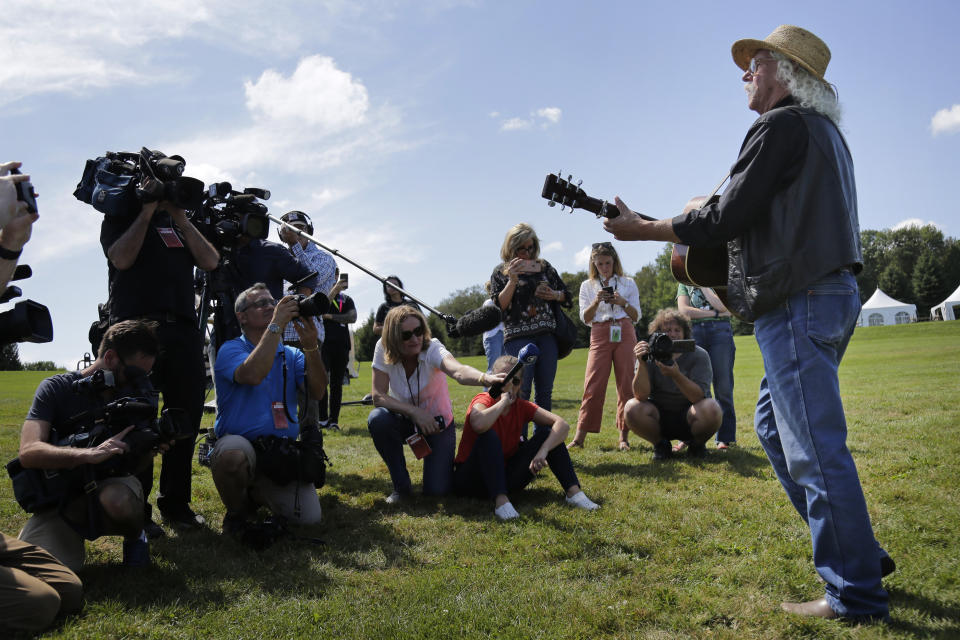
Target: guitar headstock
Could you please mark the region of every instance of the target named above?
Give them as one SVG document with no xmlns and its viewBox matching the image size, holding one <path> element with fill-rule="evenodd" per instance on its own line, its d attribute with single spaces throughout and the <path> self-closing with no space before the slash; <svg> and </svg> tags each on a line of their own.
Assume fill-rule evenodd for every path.
<svg viewBox="0 0 960 640">
<path fill-rule="evenodd" d="M 565 179 L 559 174 L 547 174 L 541 196 L 548 201 L 548 206 L 554 206 L 559 202 L 562 211 L 565 206 L 569 206 L 571 210 L 578 208 L 589 211 L 597 215 L 612 218 L 618 216 L 619 212 L 613 204 L 588 196 L 580 186 L 583 180 L 579 180 L 574 184 L 573 179 L 570 175 Z"/>
<path fill-rule="evenodd" d="M 572 176 L 568 176 L 566 180 L 559 174 L 548 174 L 545 180 L 541 195 L 544 199 L 548 200 L 548 206 L 554 206 L 559 202 L 561 206 L 561 210 L 566 206 L 570 206 L 571 210 L 576 207 L 578 203 L 585 201 L 587 195 L 580 187 L 582 180 L 573 185 Z"/>
</svg>

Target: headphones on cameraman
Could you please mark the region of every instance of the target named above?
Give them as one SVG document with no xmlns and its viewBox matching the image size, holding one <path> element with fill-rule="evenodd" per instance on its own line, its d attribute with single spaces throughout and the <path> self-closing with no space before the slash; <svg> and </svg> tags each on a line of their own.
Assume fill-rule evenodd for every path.
<svg viewBox="0 0 960 640">
<path fill-rule="evenodd" d="M 294 210 L 284 214 L 280 219 L 285 222 L 292 224 L 297 223 L 301 223 L 305 225 L 307 234 L 312 235 L 314 231 L 314 227 L 310 218 L 305 212 Z M 278 235 L 280 231 L 280 228 L 278 228 Z"/>
</svg>

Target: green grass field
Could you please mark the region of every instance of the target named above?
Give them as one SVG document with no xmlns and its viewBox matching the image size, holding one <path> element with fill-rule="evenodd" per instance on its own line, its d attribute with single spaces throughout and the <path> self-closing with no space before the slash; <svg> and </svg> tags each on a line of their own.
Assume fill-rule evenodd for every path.
<svg viewBox="0 0 960 640">
<path fill-rule="evenodd" d="M 88 544 L 88 565 L 81 573 L 88 599 L 85 612 L 48 631 L 46 638 L 479 638 L 960 638 L 960 464 L 960 322 L 857 329 L 840 372 L 849 423 L 849 445 L 857 462 L 878 538 L 899 565 L 885 583 L 891 595 L 892 623 L 867 626 L 795 618 L 779 610 L 780 601 L 820 597 L 807 530 L 788 502 L 752 430 L 753 404 L 763 367 L 753 337 L 737 338 L 736 395 L 739 446 L 724 454 L 711 449 L 706 460 L 652 463 L 650 447 L 632 437 L 633 450 L 617 452 L 611 384 L 603 430 L 572 456 L 584 489 L 602 508 L 594 514 L 568 508 L 552 475 L 544 474 L 513 502 L 523 517 L 507 524 L 496 523 L 487 501 L 417 499 L 397 508 L 383 504 L 391 483 L 366 431 L 367 407 L 344 407 L 340 432 L 327 434 L 326 446 L 334 464 L 320 493 L 325 522 L 308 533 L 325 539 L 325 547 L 289 541 L 259 555 L 218 534 L 223 511 L 207 469 L 194 465 L 194 506 L 213 525 L 206 532 L 173 534 L 152 544 L 155 566 L 144 570 L 121 569 L 119 539 L 107 538 Z M 19 428 L 42 373 L 0 373 L 0 460 L 16 456 Z M 580 349 L 561 362 L 554 391 L 554 410 L 575 425 L 587 352 Z M 27 518 L 13 500 L 9 479 L 0 483 L 0 529 L 15 535 Z M 345 399 L 358 399 L 369 391 L 369 363 L 363 363 L 360 378 L 345 389 Z M 459 422 L 476 388 L 450 385 Z M 416 483 L 422 466 L 407 459 Z"/>
</svg>

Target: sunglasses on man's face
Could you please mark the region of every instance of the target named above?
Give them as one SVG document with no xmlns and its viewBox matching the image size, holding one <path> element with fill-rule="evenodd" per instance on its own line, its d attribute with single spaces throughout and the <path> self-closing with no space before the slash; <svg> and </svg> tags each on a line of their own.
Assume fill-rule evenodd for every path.
<svg viewBox="0 0 960 640">
<path fill-rule="evenodd" d="M 267 307 L 276 307 L 276 301 L 272 298 L 262 298 L 262 299 L 252 302 L 246 305 L 241 311 L 245 311 L 251 308 L 261 309 Z"/>
<path fill-rule="evenodd" d="M 412 330 L 404 331 L 401 332 L 401 337 L 403 341 L 409 340 L 415 336 L 419 338 L 423 336 L 424 331 L 422 326 L 418 326 Z"/>
</svg>

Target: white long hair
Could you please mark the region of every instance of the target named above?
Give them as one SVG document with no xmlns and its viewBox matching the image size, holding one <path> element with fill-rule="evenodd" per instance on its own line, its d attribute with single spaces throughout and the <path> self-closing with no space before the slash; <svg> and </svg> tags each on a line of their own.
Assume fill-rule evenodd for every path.
<svg viewBox="0 0 960 640">
<path fill-rule="evenodd" d="M 839 127 L 842 110 L 835 91 L 832 86 L 817 79 L 806 70 L 784 55 L 775 51 L 770 51 L 772 57 L 778 61 L 776 78 L 803 107 L 810 108 L 827 117 Z"/>
</svg>

